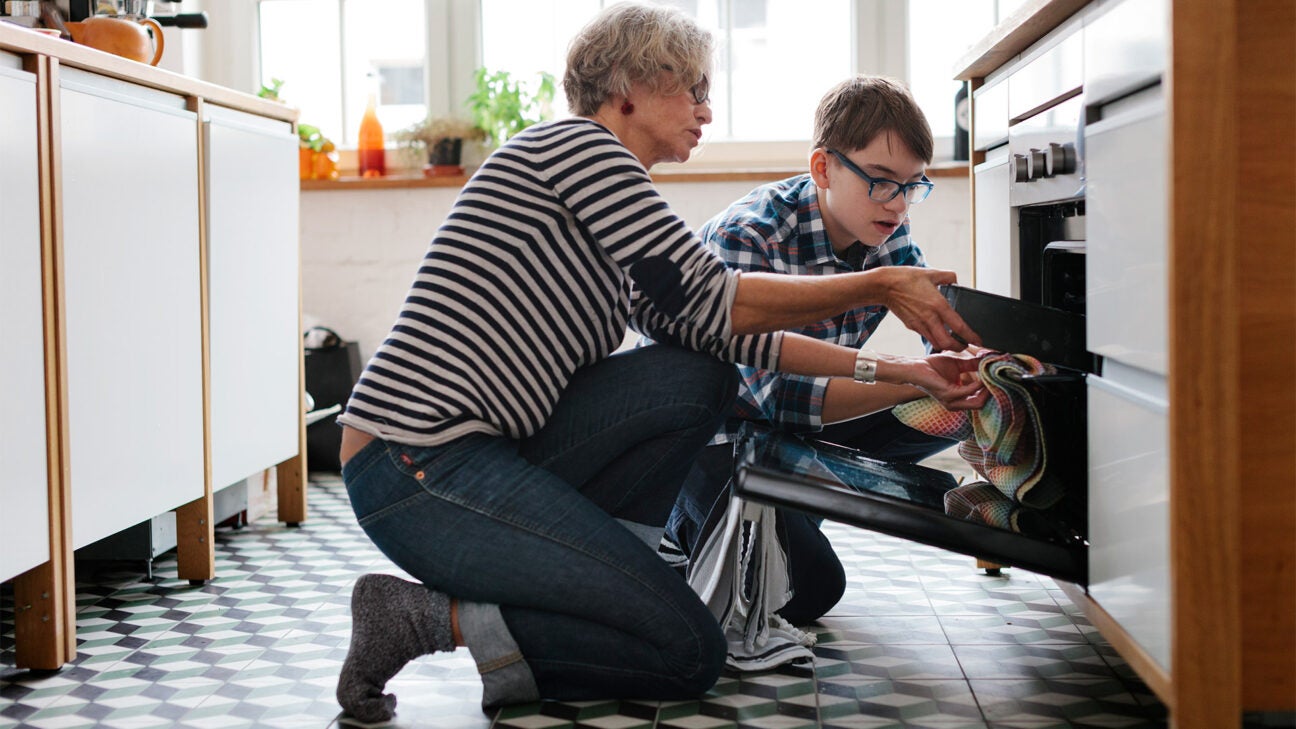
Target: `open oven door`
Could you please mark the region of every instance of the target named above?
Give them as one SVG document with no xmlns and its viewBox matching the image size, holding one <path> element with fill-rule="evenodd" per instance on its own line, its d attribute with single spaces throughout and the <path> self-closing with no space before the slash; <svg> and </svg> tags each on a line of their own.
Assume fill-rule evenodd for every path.
<svg viewBox="0 0 1296 729">
<path fill-rule="evenodd" d="M 1059 374 L 1023 378 L 1039 411 L 1047 450 L 1047 473 L 1063 482 L 1065 497 L 1047 510 L 1024 513 L 1015 532 L 945 514 L 944 493 L 958 485 L 949 473 L 918 465 L 889 463 L 871 459 L 850 448 L 753 427 L 739 442 L 733 482 L 734 494 L 750 501 L 791 509 L 1005 565 L 1015 566 L 1078 585 L 1088 584 L 1086 373 L 1059 368 Z"/>
</svg>

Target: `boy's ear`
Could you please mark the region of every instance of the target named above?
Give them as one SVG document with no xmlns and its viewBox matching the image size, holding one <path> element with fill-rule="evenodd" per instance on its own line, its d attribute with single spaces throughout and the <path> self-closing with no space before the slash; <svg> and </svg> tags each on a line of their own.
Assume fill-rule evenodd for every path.
<svg viewBox="0 0 1296 729">
<path fill-rule="evenodd" d="M 818 147 L 811 151 L 809 162 L 809 171 L 812 178 L 817 187 L 824 189 L 829 188 L 828 165 L 829 154 L 824 148 Z"/>
</svg>

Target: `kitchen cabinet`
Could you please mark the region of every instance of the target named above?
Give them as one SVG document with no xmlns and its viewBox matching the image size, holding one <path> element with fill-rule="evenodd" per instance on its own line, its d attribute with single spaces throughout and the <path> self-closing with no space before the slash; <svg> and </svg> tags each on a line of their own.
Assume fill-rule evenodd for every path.
<svg viewBox="0 0 1296 729">
<path fill-rule="evenodd" d="M 196 118 L 183 97 L 68 68 L 60 76 L 62 164 L 63 241 L 70 468 L 74 549 L 204 496 L 202 346 L 199 256 L 198 163 Z"/>
<path fill-rule="evenodd" d="M 1009 179 L 1010 169 L 1008 149 L 1006 144 L 985 155 L 985 160 L 973 169 L 974 198 L 976 208 L 981 212 L 974 219 L 976 248 L 974 259 L 974 275 L 973 284 L 977 289 L 1004 296 L 1015 297 L 1019 295 L 1015 273 L 1019 267 L 1017 247 L 1014 242 L 1009 204 Z"/>
<path fill-rule="evenodd" d="M 1167 328 L 1168 320 L 1167 255 L 1168 150 L 1163 87 L 1159 84 L 1115 103 L 1089 106 L 1100 110 L 1102 118 L 1085 128 L 1087 220 L 1087 340 L 1090 352 L 1164 376 L 1167 372 Z"/>
<path fill-rule="evenodd" d="M 0 364 L 0 380 L 6 389 L 5 406 L 0 409 L 0 530 L 5 543 L 0 550 L 0 580 L 7 580 L 47 562 L 50 556 L 45 427 L 45 398 L 39 186 L 37 150 L 36 75 L 23 70 L 19 57 L 0 52 L 0 108 L 5 109 L 5 133 L 0 136 L 0 338 L 4 343 Z"/>
<path fill-rule="evenodd" d="M 297 354 L 300 344 L 297 304 L 299 300 L 297 228 L 298 202 L 296 166 L 298 142 L 290 124 L 224 108 L 205 106 L 204 117 L 208 241 L 207 262 L 210 302 L 212 484 L 219 489 L 296 455 L 301 408 Z"/>
<path fill-rule="evenodd" d="M 7 346 L 0 372 L 11 389 L 0 418 L 5 438 L 0 517 L 6 539 L 0 580 L 14 579 L 17 665 L 54 670 L 76 654 L 73 550 L 174 511 L 179 578 L 199 583 L 215 576 L 213 502 L 224 488 L 271 467 L 277 470 L 279 518 L 295 525 L 305 520 L 305 479 L 295 126 L 296 110 L 0 23 L 0 106 L 5 112 L 5 136 L 0 141 L 0 306 Z"/>
<path fill-rule="evenodd" d="M 956 75 L 973 86 L 974 171 L 986 172 L 1002 134 L 996 108 L 1032 109 L 1038 99 L 999 100 L 1005 78 L 1060 44 L 1060 34 L 1074 32 L 1083 48 L 1083 86 L 1075 92 L 1085 108 L 1086 240 L 1089 349 L 1103 358 L 1100 376 L 1089 378 L 1090 588 L 1062 587 L 1169 709 L 1178 729 L 1239 727 L 1244 711 L 1296 711 L 1296 413 L 1296 391 L 1289 374 L 1296 366 L 1296 165 L 1296 49 L 1296 4 L 1281 0 L 1029 0 L 1004 24 L 971 48 Z M 981 236 L 999 234 L 1002 208 L 978 186 L 974 205 L 977 272 L 1008 266 L 998 242 Z"/>
</svg>

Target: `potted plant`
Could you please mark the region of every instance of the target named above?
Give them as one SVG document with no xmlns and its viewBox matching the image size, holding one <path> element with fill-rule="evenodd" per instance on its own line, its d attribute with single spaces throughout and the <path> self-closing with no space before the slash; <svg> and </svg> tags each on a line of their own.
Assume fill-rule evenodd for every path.
<svg viewBox="0 0 1296 729">
<path fill-rule="evenodd" d="M 480 67 L 475 74 L 476 91 L 467 98 L 466 105 L 472 113 L 476 125 L 486 133 L 489 144 L 497 146 L 529 126 L 552 117 L 552 103 L 555 93 L 555 78 L 549 73 L 541 72 L 537 83 L 532 85 L 513 79 L 508 71 L 490 72 Z"/>
<path fill-rule="evenodd" d="M 471 122 L 455 117 L 430 117 L 395 134 L 395 138 L 409 149 L 426 156 L 427 162 L 423 172 L 428 176 L 462 175 L 464 171 L 462 164 L 463 141 L 483 141 L 488 137 L 483 130 Z"/>
</svg>

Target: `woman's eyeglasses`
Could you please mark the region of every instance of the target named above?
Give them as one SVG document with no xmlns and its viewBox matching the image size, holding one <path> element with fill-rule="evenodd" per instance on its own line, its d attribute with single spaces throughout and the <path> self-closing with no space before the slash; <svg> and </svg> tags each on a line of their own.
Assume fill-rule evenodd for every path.
<svg viewBox="0 0 1296 729">
<path fill-rule="evenodd" d="M 694 103 L 698 105 L 710 103 L 710 84 L 708 74 L 703 74 L 700 79 L 691 87 L 688 90 Z M 664 63 L 661 67 L 663 71 L 674 74 L 674 70 L 672 66 Z"/>
<path fill-rule="evenodd" d="M 910 204 L 917 204 L 923 202 L 929 195 L 935 185 L 924 175 L 920 182 L 902 183 L 889 179 L 870 176 L 841 153 L 832 149 L 826 150 L 835 157 L 850 171 L 868 183 L 868 196 L 870 200 L 880 203 L 886 203 L 903 193 L 906 201 Z"/>
<path fill-rule="evenodd" d="M 709 95 L 710 85 L 708 76 L 704 73 L 700 80 L 688 90 L 695 104 L 704 104 L 709 103 L 710 99 Z"/>
</svg>

